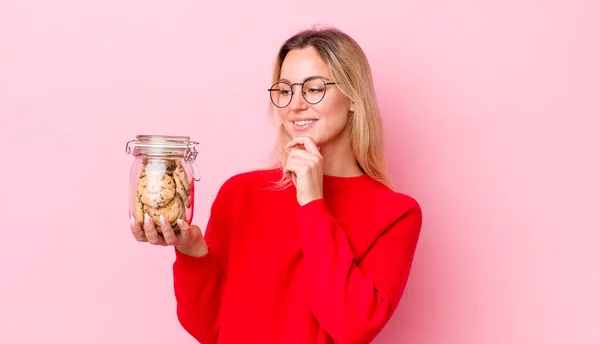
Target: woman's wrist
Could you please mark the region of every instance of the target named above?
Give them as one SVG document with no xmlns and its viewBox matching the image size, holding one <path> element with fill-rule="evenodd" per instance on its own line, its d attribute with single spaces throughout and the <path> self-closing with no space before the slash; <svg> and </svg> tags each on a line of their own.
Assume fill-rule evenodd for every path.
<svg viewBox="0 0 600 344">
<path fill-rule="evenodd" d="M 201 240 L 201 241 L 196 244 L 197 245 L 189 246 L 176 246 L 176 249 L 181 253 L 185 255 L 198 258 L 206 255 L 209 251 L 208 247 L 205 240 Z"/>
</svg>

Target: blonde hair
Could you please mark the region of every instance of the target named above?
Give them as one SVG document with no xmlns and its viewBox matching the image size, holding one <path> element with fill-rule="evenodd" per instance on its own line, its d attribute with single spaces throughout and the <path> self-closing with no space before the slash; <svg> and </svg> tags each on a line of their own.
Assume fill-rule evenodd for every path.
<svg viewBox="0 0 600 344">
<path fill-rule="evenodd" d="M 359 166 L 367 175 L 389 187 L 393 187 L 386 171 L 384 155 L 382 122 L 376 99 L 370 66 L 363 50 L 355 40 L 345 33 L 338 29 L 330 27 L 303 30 L 286 40 L 280 48 L 274 64 L 272 78 L 273 84 L 280 79 L 281 67 L 286 56 L 291 50 L 313 47 L 329 67 L 340 91 L 350 100 L 354 103 L 354 114 L 349 118 L 350 122 L 351 149 Z M 289 152 L 284 148 L 291 138 L 277 119 L 278 129 L 273 155 L 273 161 L 270 168 L 284 168 Z M 269 112 L 274 118 L 275 106 L 269 101 Z"/>
</svg>

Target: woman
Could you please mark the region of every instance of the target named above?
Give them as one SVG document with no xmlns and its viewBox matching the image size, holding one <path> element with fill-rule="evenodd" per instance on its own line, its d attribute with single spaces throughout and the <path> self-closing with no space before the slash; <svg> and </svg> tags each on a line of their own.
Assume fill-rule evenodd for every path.
<svg viewBox="0 0 600 344">
<path fill-rule="evenodd" d="M 153 244 L 174 246 L 176 257 L 173 267 L 178 319 L 184 328 L 202 344 L 221 343 L 369 343 L 374 339 L 391 317 L 399 302 L 408 277 L 421 228 L 421 208 L 412 197 L 392 191 L 383 166 L 381 125 L 369 66 L 363 51 L 353 39 L 337 29 L 305 30 L 287 40 L 279 50 L 273 74 L 273 85 L 269 91 L 279 130 L 277 143 L 278 163 L 270 169 L 242 173 L 228 179 L 220 189 L 213 204 L 204 239 L 199 227 L 179 221 L 180 233 L 175 234 L 166 221 L 162 226 L 163 235 L 159 236 L 147 217 L 145 234 L 133 220 L 132 231 L 137 240 Z"/>
</svg>

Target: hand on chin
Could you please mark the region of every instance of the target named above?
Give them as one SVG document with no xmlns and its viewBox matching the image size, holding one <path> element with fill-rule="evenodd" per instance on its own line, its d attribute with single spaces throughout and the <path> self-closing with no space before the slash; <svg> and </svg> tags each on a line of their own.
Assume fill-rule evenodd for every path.
<svg viewBox="0 0 600 344">
<path fill-rule="evenodd" d="M 291 135 L 292 140 L 300 139 L 301 140 L 303 138 L 307 138 L 311 140 L 311 141 L 315 143 L 315 145 L 320 146 L 320 141 L 317 135 L 309 133 L 296 133 L 298 134 Z M 302 146 L 303 146 L 301 143 L 299 144 Z"/>
<path fill-rule="evenodd" d="M 297 191 L 297 201 L 302 206 L 312 201 L 323 197 L 322 185 L 323 173 L 323 158 L 319 151 L 319 148 L 310 136 L 296 137 L 286 145 L 286 149 L 290 149 L 286 165 L 283 170 L 285 177 L 291 179 L 296 187 Z"/>
</svg>

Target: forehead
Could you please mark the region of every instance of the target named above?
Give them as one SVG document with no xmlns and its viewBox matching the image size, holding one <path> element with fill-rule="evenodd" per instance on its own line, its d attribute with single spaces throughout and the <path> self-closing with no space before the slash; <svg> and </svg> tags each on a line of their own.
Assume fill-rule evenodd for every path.
<svg viewBox="0 0 600 344">
<path fill-rule="evenodd" d="M 282 65 L 280 79 L 284 79 L 293 82 L 300 82 L 309 77 L 314 76 L 321 76 L 330 79 L 331 77 L 329 68 L 313 47 L 307 47 L 307 48 L 291 50 L 286 56 Z"/>
</svg>

